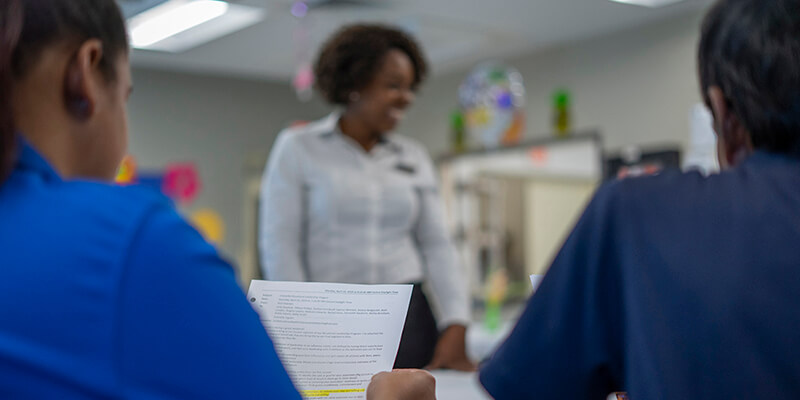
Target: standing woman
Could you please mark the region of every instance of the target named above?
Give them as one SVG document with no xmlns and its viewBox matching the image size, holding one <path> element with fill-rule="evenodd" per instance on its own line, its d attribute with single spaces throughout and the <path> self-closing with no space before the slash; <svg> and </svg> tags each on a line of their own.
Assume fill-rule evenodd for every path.
<svg viewBox="0 0 800 400">
<path fill-rule="evenodd" d="M 465 354 L 465 331 L 470 318 L 466 285 L 444 223 L 433 163 L 423 147 L 412 139 L 390 134 L 402 120 L 427 72 L 426 62 L 417 44 L 406 34 L 396 29 L 372 25 L 354 25 L 341 30 L 324 45 L 315 67 L 318 90 L 329 103 L 342 109 L 319 121 L 282 132 L 277 139 L 269 160 L 262 184 L 260 238 L 263 274 L 270 280 L 337 282 L 369 284 L 415 283 L 412 299 L 395 366 L 399 368 L 446 368 L 469 370 L 474 368 Z M 423 281 L 429 284 L 441 314 L 437 322 L 421 289 Z"/>
</svg>

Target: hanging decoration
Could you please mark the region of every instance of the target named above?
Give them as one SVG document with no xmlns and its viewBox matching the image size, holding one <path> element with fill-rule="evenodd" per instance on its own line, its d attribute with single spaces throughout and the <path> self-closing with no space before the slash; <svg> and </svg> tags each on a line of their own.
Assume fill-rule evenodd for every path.
<svg viewBox="0 0 800 400">
<path fill-rule="evenodd" d="M 293 33 L 293 40 L 295 52 L 295 61 L 296 69 L 292 84 L 298 97 L 302 101 L 310 101 L 313 94 L 313 87 L 315 80 L 312 64 L 311 43 L 311 22 L 308 16 L 310 9 L 309 4 L 305 1 L 295 1 L 292 5 L 290 11 L 293 16 L 297 19 L 297 24 Z"/>
<path fill-rule="evenodd" d="M 459 100 L 470 138 L 488 148 L 494 148 L 504 145 L 512 145 L 518 143 L 524 135 L 525 117 L 524 113 L 525 103 L 525 88 L 521 74 L 514 68 L 495 62 L 481 64 L 475 68 L 459 88 Z"/>
</svg>

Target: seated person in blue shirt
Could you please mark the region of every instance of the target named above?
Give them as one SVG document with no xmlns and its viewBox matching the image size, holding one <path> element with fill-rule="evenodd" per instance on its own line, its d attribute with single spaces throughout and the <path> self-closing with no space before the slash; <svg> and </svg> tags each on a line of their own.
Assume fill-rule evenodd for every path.
<svg viewBox="0 0 800 400">
<path fill-rule="evenodd" d="M 720 161 L 726 172 L 706 178 L 697 173 L 673 173 L 612 183 L 600 189 L 563 247 L 510 337 L 483 367 L 479 378 L 495 399 L 603 399 L 611 391 L 626 390 L 633 399 L 800 399 L 800 184 L 800 0 L 720 0 L 705 18 L 699 48 L 699 74 L 703 98 L 713 113 Z"/>
<path fill-rule="evenodd" d="M 279 361 L 268 336 L 235 281 L 232 268 L 162 199 L 133 187 L 123 188 L 104 183 L 112 178 L 126 148 L 126 102 L 131 90 L 127 37 L 123 20 L 114 0 L 3 0 L 0 4 L 0 399 L 77 399 L 98 398 L 201 399 L 300 398 Z M 375 399 L 433 398 L 433 378 L 420 370 L 376 375 L 367 397 Z"/>
</svg>

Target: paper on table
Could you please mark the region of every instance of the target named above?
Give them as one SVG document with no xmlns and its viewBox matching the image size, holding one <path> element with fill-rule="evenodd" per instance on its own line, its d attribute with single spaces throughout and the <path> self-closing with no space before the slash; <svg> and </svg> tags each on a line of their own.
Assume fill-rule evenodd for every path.
<svg viewBox="0 0 800 400">
<path fill-rule="evenodd" d="M 247 296 L 257 311 L 274 344 L 280 358 L 304 398 L 349 399 L 365 399 L 367 386 L 373 375 L 382 371 L 392 371 L 410 300 L 412 285 L 358 285 L 323 283 L 259 281 L 253 280 Z"/>
</svg>

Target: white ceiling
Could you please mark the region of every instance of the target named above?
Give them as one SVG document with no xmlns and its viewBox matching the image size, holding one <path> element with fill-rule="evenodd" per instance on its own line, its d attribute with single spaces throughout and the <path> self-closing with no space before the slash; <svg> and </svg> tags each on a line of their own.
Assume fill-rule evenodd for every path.
<svg viewBox="0 0 800 400">
<path fill-rule="evenodd" d="M 362 0 L 372 4 L 365 6 L 344 5 L 314 9 L 301 22 L 290 14 L 291 0 L 235 0 L 231 2 L 265 8 L 268 14 L 263 22 L 180 54 L 135 50 L 132 58 L 134 66 L 259 79 L 287 81 L 293 76 L 298 61 L 296 39 L 302 30 L 308 31 L 311 57 L 327 36 L 344 24 L 360 21 L 374 21 L 402 25 L 413 32 L 421 41 L 436 74 L 471 65 L 484 59 L 513 57 L 563 43 L 630 28 L 707 7 L 711 0 L 692 0 L 659 9 L 653 9 L 601 0 Z"/>
</svg>

